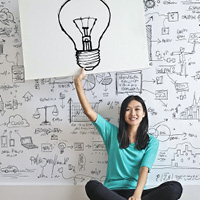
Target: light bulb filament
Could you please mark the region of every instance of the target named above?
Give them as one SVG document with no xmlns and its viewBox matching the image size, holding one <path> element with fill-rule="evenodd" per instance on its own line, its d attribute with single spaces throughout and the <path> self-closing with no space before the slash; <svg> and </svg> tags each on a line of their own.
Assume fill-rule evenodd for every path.
<svg viewBox="0 0 200 200">
<path fill-rule="evenodd" d="M 92 43 L 91 36 L 92 30 L 97 20 L 96 18 L 88 17 L 81 18 L 83 17 L 75 19 L 73 21 L 78 29 L 82 36 L 82 43 L 83 47 L 82 50 L 87 51 L 88 51 L 92 50 Z"/>
</svg>

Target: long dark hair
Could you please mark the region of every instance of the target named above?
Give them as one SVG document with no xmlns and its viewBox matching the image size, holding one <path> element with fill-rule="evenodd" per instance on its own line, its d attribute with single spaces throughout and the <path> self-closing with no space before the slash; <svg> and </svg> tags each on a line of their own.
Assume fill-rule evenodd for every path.
<svg viewBox="0 0 200 200">
<path fill-rule="evenodd" d="M 120 115 L 119 124 L 118 140 L 120 145 L 120 148 L 127 148 L 129 145 L 130 144 L 129 137 L 128 125 L 125 120 L 125 113 L 129 103 L 130 102 L 133 100 L 140 102 L 143 108 L 143 110 L 145 113 L 145 115 L 142 120 L 138 128 L 136 136 L 135 147 L 139 150 L 143 149 L 147 146 L 149 139 L 149 135 L 147 134 L 148 130 L 148 115 L 146 106 L 143 99 L 140 97 L 136 95 L 131 95 L 124 99 L 124 100 L 121 105 Z"/>
</svg>

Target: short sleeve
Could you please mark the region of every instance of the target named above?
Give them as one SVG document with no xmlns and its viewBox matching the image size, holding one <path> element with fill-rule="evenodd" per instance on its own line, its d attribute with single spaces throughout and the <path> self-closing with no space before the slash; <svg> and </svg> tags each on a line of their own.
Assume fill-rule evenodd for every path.
<svg viewBox="0 0 200 200">
<path fill-rule="evenodd" d="M 111 134 L 113 131 L 113 129 L 117 129 L 114 125 L 110 123 L 100 115 L 98 113 L 97 118 L 95 122 L 92 122 L 94 126 L 95 126 L 102 138 L 104 142 L 104 143 L 106 146 L 107 147 L 109 143 L 109 139 Z"/>
<path fill-rule="evenodd" d="M 159 141 L 154 136 L 150 135 L 149 134 L 149 138 L 150 138 L 148 146 L 146 147 L 144 155 L 142 160 L 141 167 L 147 167 L 149 168 L 149 172 L 150 171 L 156 158 L 158 150 L 159 145 Z"/>
</svg>

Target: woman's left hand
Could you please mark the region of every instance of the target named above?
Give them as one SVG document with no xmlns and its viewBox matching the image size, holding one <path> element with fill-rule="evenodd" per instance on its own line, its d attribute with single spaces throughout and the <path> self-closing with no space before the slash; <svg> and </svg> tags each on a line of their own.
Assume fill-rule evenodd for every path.
<svg viewBox="0 0 200 200">
<path fill-rule="evenodd" d="M 131 198 L 130 196 L 128 200 L 141 200 L 141 198 L 139 197 L 131 196 Z"/>
</svg>

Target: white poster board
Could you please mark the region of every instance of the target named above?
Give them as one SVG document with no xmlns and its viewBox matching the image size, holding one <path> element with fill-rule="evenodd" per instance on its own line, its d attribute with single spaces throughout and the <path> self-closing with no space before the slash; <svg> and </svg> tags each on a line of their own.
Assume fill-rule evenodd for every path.
<svg viewBox="0 0 200 200">
<path fill-rule="evenodd" d="M 30 79 L 54 77 L 76 75 L 81 67 L 85 67 L 89 73 L 93 73 L 140 69 L 148 67 L 148 56 L 144 17 L 143 1 L 139 0 L 128 0 L 124 1 L 120 0 L 56 0 L 19 0 L 19 4 L 21 27 L 22 34 L 23 52 L 25 71 L 25 78 Z"/>
</svg>

